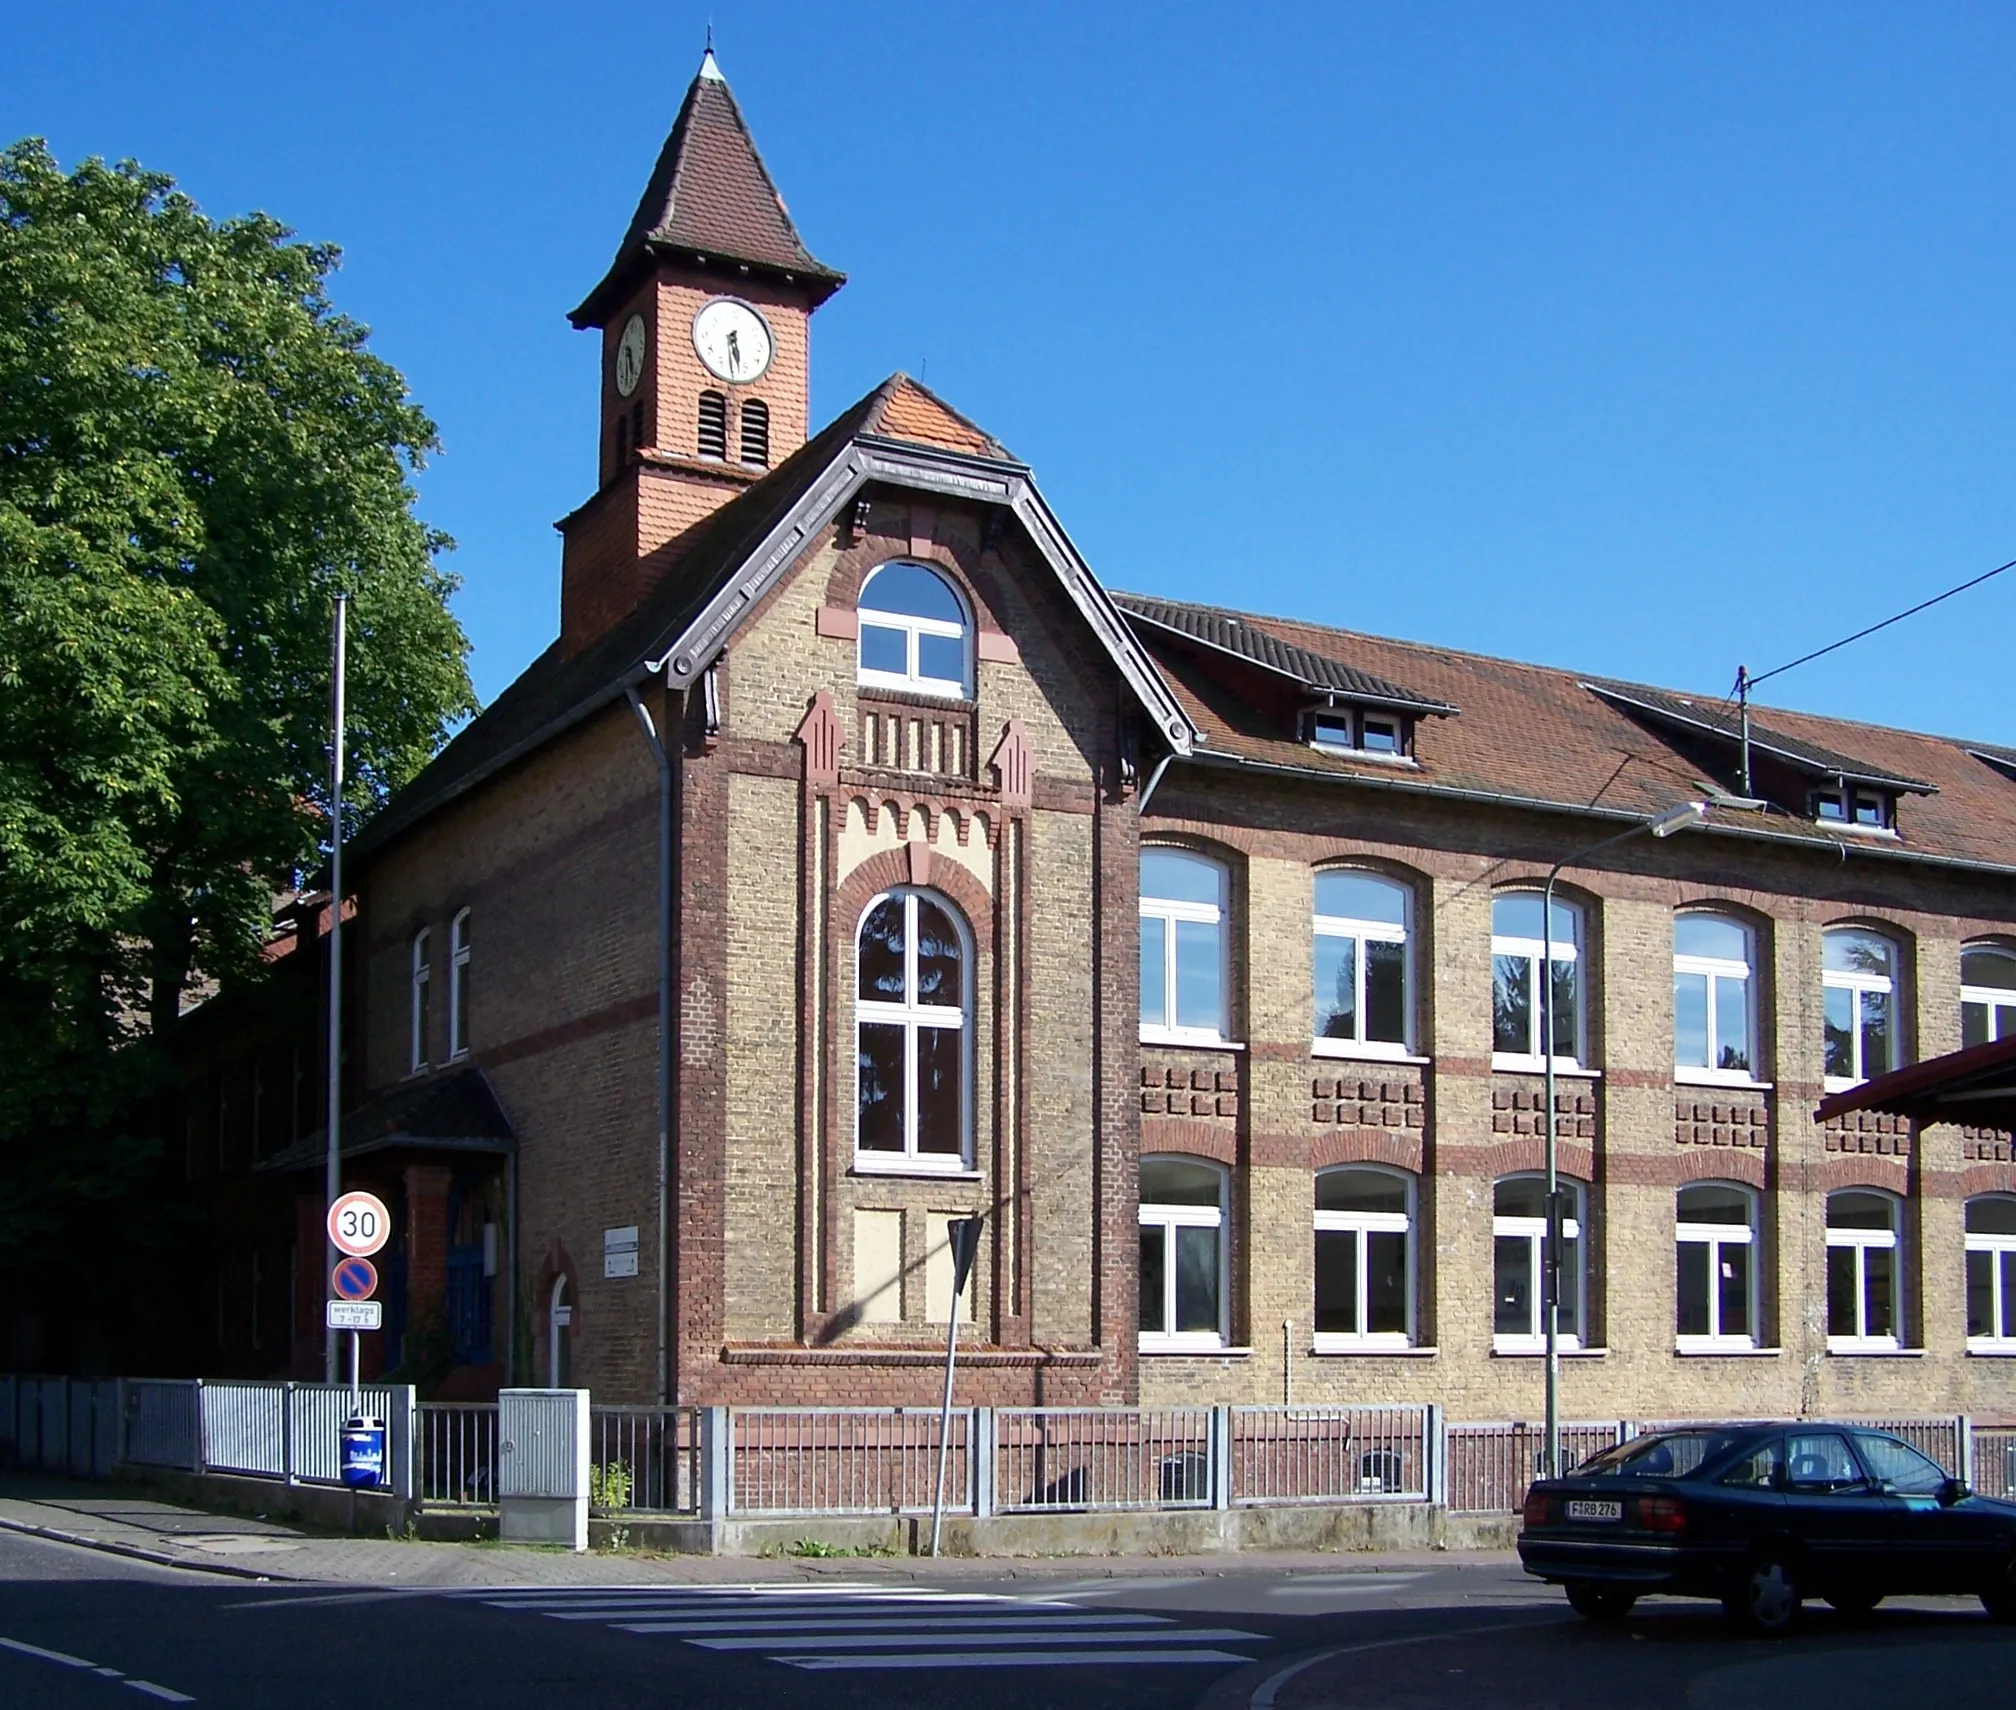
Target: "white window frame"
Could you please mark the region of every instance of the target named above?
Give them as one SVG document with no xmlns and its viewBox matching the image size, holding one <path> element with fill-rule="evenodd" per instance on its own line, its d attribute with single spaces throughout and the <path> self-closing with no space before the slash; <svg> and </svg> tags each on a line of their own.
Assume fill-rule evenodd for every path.
<svg viewBox="0 0 2016 1710">
<path fill-rule="evenodd" d="M 470 908 L 464 907 L 452 919 L 450 930 L 449 1007 L 449 1045 L 448 1060 L 452 1062 L 468 1054 L 468 990 L 471 951 Z"/>
<path fill-rule="evenodd" d="M 1412 887 L 1371 869 L 1331 868 L 1318 871 L 1318 880 L 1327 872 L 1344 872 L 1371 879 L 1400 893 L 1403 903 L 1404 922 L 1400 925 L 1313 913 L 1312 938 L 1342 938 L 1356 940 L 1356 1014 L 1360 1037 L 1352 1040 L 1314 1034 L 1312 988 L 1312 1055 L 1358 1059 L 1409 1060 L 1415 1052 L 1415 1007 L 1413 926 L 1415 910 Z M 1368 961 L 1364 946 L 1370 941 L 1398 944 L 1402 947 L 1403 1007 L 1403 1038 L 1398 1042 L 1366 1040 L 1363 1035 L 1367 1014 L 1366 988 Z"/>
<path fill-rule="evenodd" d="M 1317 1177 L 1349 1171 L 1376 1175 L 1399 1181 L 1405 1189 L 1406 1210 L 1399 1213 L 1314 1209 L 1311 1242 L 1311 1304 L 1314 1323 L 1314 1236 L 1321 1233 L 1354 1234 L 1356 1258 L 1355 1300 L 1360 1329 L 1350 1332 L 1314 1331 L 1312 1341 L 1316 1353 L 1357 1353 L 1407 1350 L 1417 1345 L 1418 1179 L 1410 1172 L 1387 1166 L 1365 1163 L 1345 1163 L 1317 1171 Z M 1371 1332 L 1364 1329 L 1369 1309 L 1369 1249 L 1366 1236 L 1377 1233 L 1403 1235 L 1405 1256 L 1405 1329 L 1400 1332 Z"/>
<path fill-rule="evenodd" d="M 1674 952 L 1673 965 L 1676 981 L 1681 974 L 1707 978 L 1708 1065 L 1679 1064 L 1677 1057 L 1677 998 L 1675 1081 L 1693 1084 L 1755 1086 L 1763 1084 L 1760 1070 L 1756 966 L 1758 936 L 1749 924 L 1725 912 L 1708 909 L 1689 909 L 1676 916 L 1676 929 L 1679 918 L 1709 918 L 1737 928 L 1744 936 L 1746 958 L 1743 962 Z M 1727 1070 L 1714 1065 L 1719 1052 L 1717 987 L 1724 981 L 1738 982 L 1743 986 L 1746 1036 L 1744 1047 L 1751 1067 L 1746 1070 Z"/>
<path fill-rule="evenodd" d="M 1215 1025 L 1206 1028 L 1140 1021 L 1140 1038 L 1143 1043 L 1218 1046 L 1229 1043 L 1231 994 L 1229 914 L 1230 872 L 1224 863 L 1195 851 L 1170 845 L 1145 845 L 1142 851 L 1177 855 L 1212 870 L 1216 876 L 1219 901 L 1213 904 L 1150 897 L 1143 893 L 1139 901 L 1140 918 L 1161 920 L 1165 928 L 1163 949 L 1164 1017 L 1177 1015 L 1177 922 L 1209 924 L 1216 928 L 1219 965 L 1219 1014 Z"/>
<path fill-rule="evenodd" d="M 1307 744 L 1321 752 L 1359 756 L 1391 761 L 1408 761 L 1406 720 L 1399 712 L 1358 708 L 1346 705 L 1313 708 L 1305 715 Z M 1392 746 L 1375 748 L 1368 742 L 1368 728 L 1374 725 L 1391 732 Z M 1340 741 L 1319 733 L 1319 721 L 1342 726 L 1344 739 Z"/>
<path fill-rule="evenodd" d="M 1890 997 L 1891 1062 L 1882 1073 L 1902 1066 L 1901 1013 L 1898 990 L 1899 948 L 1895 940 L 1871 928 L 1845 924 L 1823 933 L 1822 1004 L 1822 1063 L 1825 1067 L 1825 993 L 1831 989 L 1851 992 L 1853 1003 L 1850 1031 L 1851 1056 L 1854 1072 L 1845 1077 L 1823 1073 L 1823 1088 L 1828 1092 L 1848 1090 L 1870 1079 L 1864 1062 L 1862 1013 L 1864 993 L 1881 993 Z M 1837 932 L 1859 934 L 1878 939 L 1888 950 L 1890 972 L 1879 976 L 1844 970 L 1827 969 L 1824 965 L 1824 938 Z"/>
<path fill-rule="evenodd" d="M 1985 1336 L 1967 1335 L 1967 1346 L 1971 1351 L 2016 1355 L 2016 1290 L 2004 1289 L 2005 1256 L 2016 1252 L 2016 1233 L 1966 1232 L 1963 1237 L 1964 1254 L 1986 1254 L 1991 1260 L 1991 1331 Z M 1967 1208 L 1982 1199 L 2009 1203 L 2016 1197 L 2008 1194 L 1991 1193 L 1968 1197 Z M 1963 1272 L 1963 1314 L 1965 1281 Z"/>
<path fill-rule="evenodd" d="M 1708 1304 L 1711 1329 L 1706 1335 L 1681 1334 L 1677 1330 L 1678 1299 L 1676 1295 L 1676 1349 L 1682 1352 L 1736 1352 L 1757 1348 L 1761 1306 L 1757 1254 L 1760 1208 L 1757 1190 L 1744 1183 L 1711 1180 L 1685 1182 L 1676 1190 L 1675 1261 L 1677 1270 L 1677 1248 L 1690 1243 L 1709 1247 L 1709 1281 Z M 1678 1196 L 1691 1188 L 1714 1187 L 1742 1193 L 1748 1213 L 1745 1224 L 1711 1223 L 1688 1223 L 1678 1218 Z M 1720 1268 L 1728 1248 L 1740 1249 L 1733 1260 L 1745 1266 L 1748 1321 L 1740 1332 L 1731 1332 L 1721 1323 Z"/>
<path fill-rule="evenodd" d="M 1862 787 L 1835 788 L 1815 791 L 1813 797 L 1814 818 L 1817 823 L 1865 833 L 1894 832 L 1894 818 L 1890 796 L 1884 792 Z M 1858 816 L 1863 807 L 1873 807 L 1874 819 L 1864 820 Z M 1842 809 L 1839 816 L 1831 816 L 1822 811 L 1830 803 Z"/>
<path fill-rule="evenodd" d="M 1964 1011 L 1968 1005 L 1982 1006 L 1988 1010 L 1988 1037 L 1991 1042 L 2016 1036 L 2016 988 L 1969 985 L 1963 976 L 1961 991 L 1964 1039 Z M 1990 954 L 2016 961 L 2016 950 L 2000 942 L 1966 944 L 1962 949 L 1962 965 L 1969 954 Z"/>
<path fill-rule="evenodd" d="M 1499 1353 L 1532 1353 L 1545 1351 L 1544 1256 L 1548 1222 L 1545 1218 L 1498 1214 L 1493 1206 L 1493 1350 Z M 1502 1333 L 1496 1330 L 1496 1241 L 1515 1238 L 1529 1243 L 1529 1284 L 1532 1303 L 1532 1329 L 1528 1334 Z M 1561 1276 L 1564 1308 L 1572 1301 L 1577 1325 L 1586 1325 L 1588 1249 L 1583 1237 L 1586 1214 L 1586 1190 L 1582 1183 L 1557 1175 L 1558 1187 L 1572 1195 L 1578 1215 L 1562 1220 L 1562 1239 L 1576 1241 L 1576 1262 L 1572 1269 L 1564 1264 Z M 1545 1176 L 1532 1172 L 1517 1172 L 1493 1182 L 1494 1198 L 1497 1187 L 1511 1181 L 1536 1181 L 1544 1185 Z M 1559 1336 L 1558 1347 L 1572 1351 L 1584 1346 L 1580 1330 Z"/>
<path fill-rule="evenodd" d="M 1572 941 L 1554 940 L 1551 947 L 1554 962 L 1573 965 L 1575 1036 L 1580 1053 L 1588 1050 L 1587 1019 L 1588 1005 L 1580 953 L 1587 929 L 1586 912 L 1578 902 L 1556 895 L 1555 906 L 1567 910 L 1574 928 Z M 1537 970 L 1547 947 L 1542 939 L 1499 934 L 1494 930 L 1491 940 L 1492 970 L 1495 991 L 1497 957 L 1525 957 L 1528 966 L 1529 1012 L 1532 1019 L 1528 1042 L 1539 1046 L 1542 1022 Z M 1527 1053 L 1502 1052 L 1496 1049 L 1494 1016 L 1492 1066 L 1496 1069 L 1539 1073 L 1545 1069 L 1545 1057 L 1537 1050 Z M 1554 1057 L 1555 1069 L 1581 1070 L 1588 1066 L 1583 1055 Z M 1500 898 L 1513 894 L 1534 896 L 1545 907 L 1543 891 L 1513 889 L 1495 894 L 1493 908 Z"/>
<path fill-rule="evenodd" d="M 971 699 L 973 694 L 974 664 L 974 619 L 963 593 L 939 568 L 915 560 L 897 559 L 879 566 L 864 579 L 856 599 L 857 635 L 857 683 L 861 686 L 944 699 Z M 959 622 L 874 610 L 860 603 L 883 570 L 898 566 L 922 571 L 935 577 L 950 593 L 963 614 Z M 907 668 L 902 674 L 871 668 L 861 662 L 862 632 L 871 627 L 898 632 L 904 637 Z M 960 681 L 922 675 L 920 639 L 926 635 L 960 641 L 962 658 Z"/>
<path fill-rule="evenodd" d="M 431 983 L 431 929 L 422 928 L 412 936 L 410 951 L 409 984 L 409 1072 L 417 1074 L 430 1067 L 426 1035 Z"/>
<path fill-rule="evenodd" d="M 1855 1253 L 1855 1317 L 1858 1329 L 1854 1334 L 1826 1336 L 1828 1349 L 1832 1353 L 1891 1352 L 1902 1346 L 1900 1331 L 1904 1316 L 1904 1255 L 1901 1235 L 1902 1203 L 1898 1197 L 1878 1188 L 1858 1186 L 1831 1192 L 1823 1206 L 1823 1218 L 1836 1195 L 1845 1192 L 1880 1199 L 1890 1207 L 1891 1222 L 1887 1229 L 1836 1228 L 1830 1224 L 1825 1227 L 1825 1245 L 1828 1250 L 1849 1249 Z M 1872 1249 L 1892 1252 L 1892 1332 L 1872 1335 L 1867 1332 L 1868 1296 L 1867 1255 Z M 1825 1303 L 1828 1319 L 1832 1317 L 1832 1298 Z"/>
<path fill-rule="evenodd" d="M 855 929 L 854 989 L 854 1134 L 853 1165 L 855 1172 L 910 1175 L 971 1173 L 973 1149 L 973 1042 L 972 1007 L 978 982 L 970 925 L 950 898 L 931 888 L 905 885 L 877 893 L 862 910 Z M 859 1029 L 867 1024 L 896 1025 L 904 1028 L 904 1150 L 864 1149 L 860 1142 Z M 956 1154 L 921 1151 L 918 1146 L 917 1052 L 915 1035 L 920 1027 L 957 1030 L 960 1040 L 960 1148 Z M 905 1000 L 898 1004 L 859 997 L 860 934 L 867 921 L 884 901 L 904 901 Z M 922 898 L 950 919 L 961 948 L 961 1000 L 958 1007 L 917 1003 L 917 964 L 916 903 Z"/>
<path fill-rule="evenodd" d="M 1138 1206 L 1137 1221 L 1139 1229 L 1160 1229 L 1164 1245 L 1162 1323 L 1174 1324 L 1177 1272 L 1175 1231 L 1179 1228 L 1209 1228 L 1217 1231 L 1218 1325 L 1214 1331 L 1138 1331 L 1138 1347 L 1143 1353 L 1194 1353 L 1223 1349 L 1229 1340 L 1229 1255 L 1227 1242 L 1229 1171 L 1216 1161 L 1183 1154 L 1149 1154 L 1140 1160 L 1143 1165 L 1165 1159 L 1211 1169 L 1218 1180 L 1217 1206 L 1159 1204 L 1145 1201 Z"/>
</svg>

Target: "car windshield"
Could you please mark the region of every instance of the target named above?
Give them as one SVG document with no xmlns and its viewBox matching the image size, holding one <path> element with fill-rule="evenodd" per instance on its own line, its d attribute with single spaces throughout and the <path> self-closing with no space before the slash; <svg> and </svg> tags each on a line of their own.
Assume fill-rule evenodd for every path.
<svg viewBox="0 0 2016 1710">
<path fill-rule="evenodd" d="M 1730 1432 L 1686 1431 L 1647 1435 L 1604 1450 L 1575 1470 L 1578 1477 L 1603 1476 L 1670 1479 L 1687 1478 L 1706 1462 L 1715 1459 L 1739 1441 L 1738 1435 Z"/>
</svg>

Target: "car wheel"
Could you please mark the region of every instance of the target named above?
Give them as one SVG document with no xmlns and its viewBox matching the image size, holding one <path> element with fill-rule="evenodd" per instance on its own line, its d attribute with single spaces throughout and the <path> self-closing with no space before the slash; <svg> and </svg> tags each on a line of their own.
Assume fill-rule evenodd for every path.
<svg viewBox="0 0 2016 1710">
<path fill-rule="evenodd" d="M 1723 1600 L 1725 1612 L 1740 1629 L 1758 1636 L 1779 1637 L 1791 1630 L 1803 1597 L 1794 1571 L 1782 1556 L 1764 1554 L 1754 1560 L 1737 1589 Z"/>
<path fill-rule="evenodd" d="M 1842 1591 L 1829 1591 L 1825 1596 L 1827 1603 L 1840 1614 L 1853 1618 L 1869 1615 L 1883 1600 L 1883 1593 L 1866 1590 Z"/>
<path fill-rule="evenodd" d="M 1629 1614 L 1637 1599 L 1637 1594 L 1624 1587 L 1592 1581 L 1569 1581 L 1565 1588 L 1570 1607 L 1587 1619 L 1600 1622 L 1620 1621 Z"/>
<path fill-rule="evenodd" d="M 2016 1560 L 2004 1565 L 1997 1577 L 1980 1591 L 1980 1599 L 1991 1620 L 2005 1624 L 2016 1624 Z"/>
</svg>

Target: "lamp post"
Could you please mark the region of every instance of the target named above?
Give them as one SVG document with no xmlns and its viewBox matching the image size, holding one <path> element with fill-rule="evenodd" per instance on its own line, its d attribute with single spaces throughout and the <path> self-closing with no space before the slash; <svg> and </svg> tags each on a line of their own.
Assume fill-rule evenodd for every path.
<svg viewBox="0 0 2016 1710">
<path fill-rule="evenodd" d="M 1688 801 L 1626 828 L 1555 862 L 1549 871 L 1543 889 L 1539 1020 L 1544 1082 L 1543 1104 L 1546 1217 L 1542 1270 L 1545 1337 L 1545 1442 L 1543 1472 L 1549 1478 L 1560 1475 L 1559 1361 L 1560 1250 L 1562 1221 L 1558 1175 L 1555 1093 L 1555 1032 L 1553 1024 L 1552 907 L 1556 882 L 1563 870 L 1606 848 L 1645 832 L 1659 839 L 1704 822 L 1709 811 L 1706 801 Z"/>
</svg>

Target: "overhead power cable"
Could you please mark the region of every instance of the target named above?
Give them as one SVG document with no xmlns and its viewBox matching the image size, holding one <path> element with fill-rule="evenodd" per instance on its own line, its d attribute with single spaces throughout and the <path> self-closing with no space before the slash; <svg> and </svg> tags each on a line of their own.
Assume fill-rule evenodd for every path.
<svg viewBox="0 0 2016 1710">
<path fill-rule="evenodd" d="M 1881 621 L 1773 669 L 1747 678 L 1747 686 L 1751 688 L 1769 679 L 1840 649 L 1977 586 L 2015 567 L 2016 558 L 1992 569 Z"/>
</svg>

